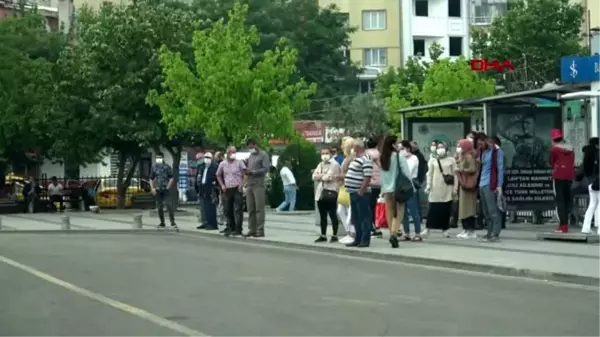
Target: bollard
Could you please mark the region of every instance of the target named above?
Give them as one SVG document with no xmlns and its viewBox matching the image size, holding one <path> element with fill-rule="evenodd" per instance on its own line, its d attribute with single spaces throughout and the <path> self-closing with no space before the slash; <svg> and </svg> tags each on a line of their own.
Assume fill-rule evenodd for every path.
<svg viewBox="0 0 600 337">
<path fill-rule="evenodd" d="M 69 230 L 71 229 L 70 218 L 69 216 L 63 216 L 61 219 L 61 226 L 62 230 Z"/>
<path fill-rule="evenodd" d="M 34 213 L 34 201 L 29 201 L 28 204 L 28 213 Z"/>
<path fill-rule="evenodd" d="M 140 229 L 143 227 L 142 220 L 142 215 L 140 214 L 133 216 L 133 228 L 136 229 Z"/>
<path fill-rule="evenodd" d="M 2 219 L 0 216 L 0 230 L 4 229 L 2 227 Z"/>
</svg>

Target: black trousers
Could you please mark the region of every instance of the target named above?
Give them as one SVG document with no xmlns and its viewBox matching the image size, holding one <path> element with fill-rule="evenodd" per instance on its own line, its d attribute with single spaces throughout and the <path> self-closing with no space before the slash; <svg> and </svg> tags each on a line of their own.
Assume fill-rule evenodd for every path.
<svg viewBox="0 0 600 337">
<path fill-rule="evenodd" d="M 475 216 L 473 216 L 461 220 L 461 223 L 464 230 L 471 231 L 476 230 L 476 220 Z"/>
<path fill-rule="evenodd" d="M 329 216 L 332 224 L 333 234 L 335 237 L 338 234 L 339 222 L 336 211 L 337 209 L 337 202 L 333 200 L 326 201 L 324 200 L 317 201 L 318 212 L 319 210 L 320 221 L 321 235 L 326 235 L 327 227 L 327 216 Z"/>
<path fill-rule="evenodd" d="M 165 224 L 164 209 L 163 209 L 166 204 L 167 211 L 171 225 L 175 225 L 173 203 L 171 199 L 169 190 L 156 190 L 156 203 L 160 224 Z"/>
<path fill-rule="evenodd" d="M 243 198 L 242 194 L 237 187 L 232 188 L 227 188 L 223 195 L 223 208 L 225 215 L 227 219 L 227 230 L 232 233 L 236 233 L 240 234 L 242 232 L 243 214 Z"/>
<path fill-rule="evenodd" d="M 55 211 L 57 210 L 55 204 L 55 203 L 59 203 L 59 210 L 64 210 L 64 206 L 63 197 L 62 195 L 51 195 L 50 197 L 51 205 L 51 209 Z"/>
<path fill-rule="evenodd" d="M 378 199 L 381 191 L 381 187 L 371 187 L 371 191 L 370 204 L 372 221 L 372 229 L 373 231 L 377 230 L 375 220 L 376 214 L 375 216 L 375 211 Z"/>
<path fill-rule="evenodd" d="M 573 201 L 573 197 L 571 189 L 572 184 L 572 180 L 561 180 L 555 179 L 553 182 L 554 191 L 555 195 L 555 201 L 560 224 L 561 225 L 569 225 L 569 216 L 572 209 Z"/>
</svg>

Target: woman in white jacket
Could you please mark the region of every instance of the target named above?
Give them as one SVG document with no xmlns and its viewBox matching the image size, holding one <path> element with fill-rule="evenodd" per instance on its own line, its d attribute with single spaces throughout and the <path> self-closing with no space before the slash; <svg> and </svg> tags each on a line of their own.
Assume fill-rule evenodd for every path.
<svg viewBox="0 0 600 337">
<path fill-rule="evenodd" d="M 353 236 L 355 232 L 354 227 L 351 223 L 351 209 L 349 204 L 345 205 L 338 203 L 337 209 L 337 213 L 343 225 L 347 235 L 343 238 L 338 241 L 343 244 L 352 243 L 354 240 Z M 342 184 L 349 165 L 354 159 L 354 155 L 351 153 L 350 148 L 354 140 L 352 137 L 344 137 L 341 144 L 341 149 L 344 156 L 344 160 L 341 166 L 341 173 L 339 177 L 338 177 Z M 339 193 L 348 193 L 342 188 Z"/>
<path fill-rule="evenodd" d="M 450 237 L 448 232 L 452 206 L 452 202 L 454 197 L 455 185 L 457 185 L 457 179 L 455 179 L 455 173 L 457 169 L 456 162 L 453 156 L 448 153 L 448 145 L 442 142 L 437 143 L 436 156 L 431 158 L 428 163 L 427 186 L 425 191 L 428 195 L 429 207 L 427 219 L 427 227 L 429 230 L 436 229 L 442 230 L 443 237 Z"/>
</svg>

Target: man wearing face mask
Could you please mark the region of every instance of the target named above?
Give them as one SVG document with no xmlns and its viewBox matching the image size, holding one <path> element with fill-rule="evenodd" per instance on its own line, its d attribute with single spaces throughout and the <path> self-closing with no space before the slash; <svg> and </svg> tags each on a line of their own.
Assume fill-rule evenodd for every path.
<svg viewBox="0 0 600 337">
<path fill-rule="evenodd" d="M 266 194 L 265 187 L 265 177 L 270 168 L 270 159 L 268 154 L 259 148 L 255 140 L 249 138 L 247 145 L 251 153 L 248 159 L 248 163 L 246 171 L 247 179 L 247 187 L 246 202 L 248 210 L 248 223 L 249 230 L 245 237 L 264 237 L 265 209 Z"/>
<path fill-rule="evenodd" d="M 152 193 L 156 198 L 156 202 L 160 221 L 159 228 L 165 228 L 164 210 L 163 210 L 165 203 L 166 205 L 172 229 L 177 229 L 177 225 L 175 224 L 174 215 L 173 203 L 170 197 L 170 191 L 174 185 L 173 173 L 171 167 L 164 162 L 163 154 L 159 152 L 155 156 L 155 164 L 152 168 L 150 178 L 150 182 Z"/>
<path fill-rule="evenodd" d="M 216 196 L 215 192 L 217 164 L 212 162 L 212 153 L 208 152 L 204 156 L 204 170 L 200 173 L 199 190 L 199 194 L 203 203 L 202 208 L 203 214 L 203 218 L 207 223 L 197 227 L 198 229 L 217 230 L 216 207 Z"/>
<path fill-rule="evenodd" d="M 228 146 L 226 153 L 226 159 L 219 164 L 216 174 L 216 178 L 220 187 L 223 198 L 224 210 L 227 220 L 227 227 L 223 232 L 226 236 L 231 235 L 242 235 L 243 209 L 243 198 L 242 193 L 244 182 L 244 173 L 246 169 L 244 162 L 236 158 L 236 148 L 233 146 Z"/>
<path fill-rule="evenodd" d="M 482 241 L 493 242 L 498 241 L 502 226 L 501 212 L 498 206 L 498 197 L 502 192 L 502 186 L 504 182 L 504 156 L 501 148 L 496 147 L 496 144 L 484 134 L 480 134 L 481 149 L 480 160 L 479 197 L 488 232 Z"/>
</svg>

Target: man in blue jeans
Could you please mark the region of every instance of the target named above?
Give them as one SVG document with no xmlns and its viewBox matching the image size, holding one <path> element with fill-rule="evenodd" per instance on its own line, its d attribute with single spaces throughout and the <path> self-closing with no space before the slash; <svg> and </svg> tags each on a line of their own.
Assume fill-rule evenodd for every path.
<svg viewBox="0 0 600 337">
<path fill-rule="evenodd" d="M 351 153 L 356 157 L 350 164 L 347 171 L 344 182 L 346 190 L 350 195 L 351 213 L 353 222 L 355 225 L 355 237 L 354 242 L 347 244 L 348 247 L 369 247 L 371 236 L 372 221 L 370 201 L 371 197 L 371 191 L 369 187 L 373 169 L 373 164 L 372 160 L 365 152 L 365 146 L 363 141 L 358 139 L 354 139 L 351 145 Z"/>
</svg>

